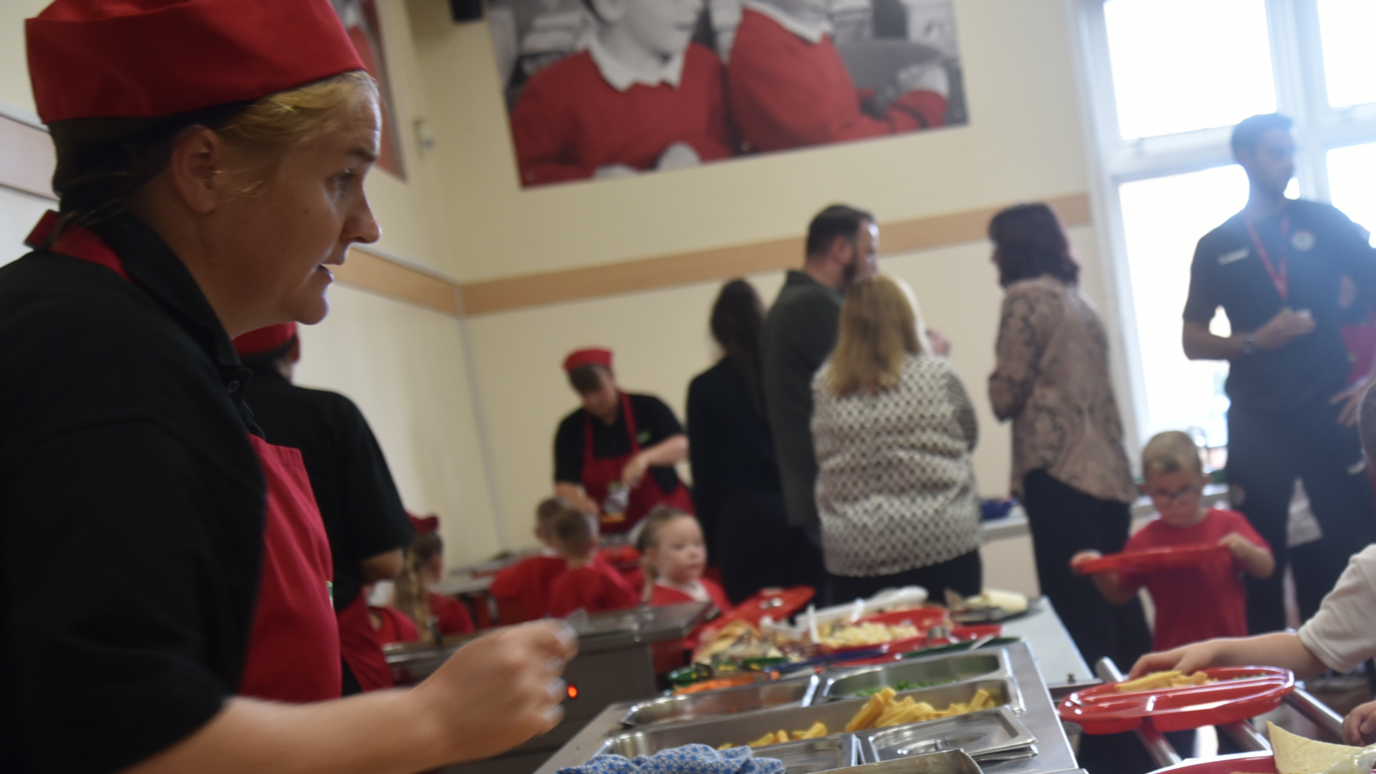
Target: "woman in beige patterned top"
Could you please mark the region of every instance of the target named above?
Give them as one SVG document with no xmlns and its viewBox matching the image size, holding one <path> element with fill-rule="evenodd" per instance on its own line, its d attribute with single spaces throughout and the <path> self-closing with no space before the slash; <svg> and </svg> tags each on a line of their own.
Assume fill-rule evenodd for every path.
<svg viewBox="0 0 1376 774">
<path fill-rule="evenodd" d="M 1069 570 L 1069 559 L 1080 550 L 1092 549 L 1106 554 L 1120 551 L 1127 538 L 1130 519 L 1129 504 L 1137 496 L 1124 447 L 1122 426 L 1109 376 L 1107 337 L 1098 313 L 1078 289 L 1078 268 L 1059 220 L 1045 204 L 1024 204 L 1002 211 L 991 221 L 989 233 L 996 246 L 994 257 L 1006 295 L 1003 302 L 995 370 L 988 383 L 993 412 L 1002 420 L 1013 420 L 1013 493 L 1020 497 L 1029 518 L 1041 591 L 1050 598 L 1088 664 L 1108 655 L 1120 664 L 1131 663 L 1150 646 L 1150 638 L 1139 603 L 1115 608 L 1096 595 L 1092 581 Z"/>
</svg>

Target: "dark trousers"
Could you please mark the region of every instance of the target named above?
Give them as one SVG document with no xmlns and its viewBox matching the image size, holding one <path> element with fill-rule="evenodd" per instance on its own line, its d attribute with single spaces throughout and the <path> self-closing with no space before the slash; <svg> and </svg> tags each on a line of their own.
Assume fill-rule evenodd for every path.
<svg viewBox="0 0 1376 774">
<path fill-rule="evenodd" d="M 730 493 L 723 505 L 717 530 L 717 556 L 722 575 L 723 588 L 732 603 L 738 604 L 766 587 L 812 586 L 821 599 L 826 581 L 821 551 L 807 536 L 803 529 L 789 526 L 782 493 L 778 491 L 740 490 Z"/>
<path fill-rule="evenodd" d="M 838 605 L 858 598 L 868 598 L 885 589 L 916 585 L 927 589 L 933 600 L 942 601 L 944 590 L 950 588 L 967 597 L 979 594 L 982 589 L 982 565 L 980 553 L 976 550 L 947 561 L 888 575 L 855 577 L 830 574 L 832 598 Z"/>
<path fill-rule="evenodd" d="M 1351 556 L 1376 540 L 1376 522 L 1373 518 L 1373 500 L 1357 430 L 1338 424 L 1339 407 L 1321 403 L 1286 412 L 1256 412 L 1234 406 L 1228 412 L 1229 452 L 1227 471 L 1231 497 L 1236 507 L 1269 544 L 1278 569 L 1269 579 L 1259 580 L 1248 576 L 1248 627 L 1252 634 L 1283 630 L 1285 624 L 1282 585 L 1283 570 L 1288 559 L 1292 564 L 1302 621 L 1315 614 L 1323 597 L 1333 588 Z M 1286 548 L 1287 524 L 1295 479 L 1302 480 L 1315 517 L 1323 533 L 1321 540 L 1291 552 Z"/>
<path fill-rule="evenodd" d="M 1135 661 L 1150 648 L 1151 637 L 1140 602 L 1135 598 L 1126 605 L 1111 605 L 1100 593 L 1090 577 L 1074 575 L 1069 566 L 1071 557 L 1082 550 L 1093 549 L 1105 554 L 1120 552 L 1129 536 L 1130 512 L 1128 504 L 1092 497 L 1061 482 L 1042 470 L 1034 470 L 1024 478 L 1023 505 L 1029 520 L 1041 593 L 1050 599 L 1068 632 L 1091 669 L 1101 657 L 1110 657 L 1122 671 L 1127 672 Z"/>
</svg>

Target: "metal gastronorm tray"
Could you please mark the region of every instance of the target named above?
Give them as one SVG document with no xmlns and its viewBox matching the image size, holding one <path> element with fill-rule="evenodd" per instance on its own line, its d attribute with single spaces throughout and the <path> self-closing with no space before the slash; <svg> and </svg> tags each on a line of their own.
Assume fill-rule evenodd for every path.
<svg viewBox="0 0 1376 774">
<path fill-rule="evenodd" d="M 776 708 L 805 706 L 810 701 L 820 682 L 816 675 L 803 679 L 758 683 L 712 691 L 667 697 L 639 703 L 631 707 L 621 719 L 622 724 L 629 727 L 649 726 L 698 720 L 720 716 Z"/>
<path fill-rule="evenodd" d="M 889 761 L 926 753 L 958 749 L 963 750 L 976 760 L 987 759 L 1004 760 L 1029 755 L 1036 740 L 1005 706 L 993 709 L 922 723 L 860 733 L 865 745 L 864 752 L 866 759 L 878 762 Z"/>
<path fill-rule="evenodd" d="M 739 746 L 779 730 L 790 732 L 806 730 L 819 721 L 825 724 L 832 735 L 842 734 L 845 726 L 865 704 L 866 698 L 828 702 L 807 706 L 757 711 L 693 721 L 638 727 L 608 737 L 596 754 L 611 753 L 633 758 L 688 744 L 705 744 L 716 748 L 727 744 Z M 996 702 L 1011 703 L 1018 691 L 1011 679 L 972 681 L 909 692 L 904 696 L 912 696 L 918 701 L 925 701 L 940 709 L 953 702 L 967 702 L 982 686 Z M 760 747 L 757 754 L 766 755 L 773 747 Z M 912 724 L 918 726 L 943 722 L 936 720 Z"/>
<path fill-rule="evenodd" d="M 959 750 L 916 755 L 894 760 L 867 764 L 835 774 L 981 774 L 981 769 L 969 755 Z"/>
<path fill-rule="evenodd" d="M 777 759 L 784 763 L 787 774 L 806 774 L 855 767 L 861 763 L 859 742 L 854 735 L 842 735 L 831 737 L 798 741 L 764 748 L 755 756 Z"/>
<path fill-rule="evenodd" d="M 918 685 L 934 684 L 917 690 L 922 691 L 952 683 L 983 677 L 992 678 L 1012 677 L 1004 650 L 942 655 L 901 661 L 877 666 L 824 673 L 820 697 L 830 700 L 855 698 L 860 691 L 893 686 L 904 681 Z"/>
</svg>

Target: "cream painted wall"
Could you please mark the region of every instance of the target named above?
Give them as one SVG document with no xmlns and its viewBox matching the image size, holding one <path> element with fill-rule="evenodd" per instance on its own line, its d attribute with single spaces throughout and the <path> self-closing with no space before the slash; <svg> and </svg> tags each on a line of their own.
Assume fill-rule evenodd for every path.
<svg viewBox="0 0 1376 774">
<path fill-rule="evenodd" d="M 492 514 L 482 455 L 477 445 L 459 322 L 449 316 L 344 286 L 331 289 L 332 313 L 321 324 L 301 329 L 303 356 L 296 375 L 298 383 L 345 393 L 359 405 L 377 436 L 407 508 L 418 515 L 439 513 L 447 563 L 456 564 L 478 561 L 498 551 L 501 543 Z"/>
<path fill-rule="evenodd" d="M 1087 190 L 1068 32 L 1061 0 L 954 0 L 971 113 L 970 126 L 719 163 L 696 169 L 614 181 L 582 182 L 520 191 L 487 25 L 452 25 L 444 0 L 408 0 L 438 141 L 435 155 L 446 172 L 445 205 L 450 238 L 460 249 L 458 278 L 466 281 L 795 236 L 813 213 L 832 201 L 848 201 L 874 210 L 881 219 L 901 219 Z"/>
</svg>

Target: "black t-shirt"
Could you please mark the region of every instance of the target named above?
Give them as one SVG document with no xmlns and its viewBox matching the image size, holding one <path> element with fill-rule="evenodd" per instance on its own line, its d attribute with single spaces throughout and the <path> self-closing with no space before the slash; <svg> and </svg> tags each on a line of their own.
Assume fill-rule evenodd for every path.
<svg viewBox="0 0 1376 774">
<path fill-rule="evenodd" d="M 586 412 L 580 408 L 567 416 L 561 421 L 556 434 L 554 447 L 555 465 L 555 481 L 580 484 L 586 443 L 585 428 Z M 663 401 L 653 396 L 630 394 L 629 398 L 637 429 L 637 439 L 642 450 L 656 445 L 670 437 L 685 432 L 673 412 Z M 596 418 L 590 418 L 593 429 L 593 453 L 595 458 L 613 458 L 628 455 L 632 452 L 624 411 L 618 411 L 616 422 L 610 426 Z M 673 466 L 656 466 L 650 468 L 650 473 L 665 494 L 671 494 L 681 483 Z"/>
<path fill-rule="evenodd" d="M 1275 217 L 1253 223 L 1276 271 L 1284 259 L 1289 289 L 1288 300 L 1283 300 L 1258 254 L 1241 213 L 1200 239 L 1192 264 L 1189 294 L 1183 318 L 1207 324 L 1221 305 L 1234 332 L 1254 332 L 1287 306 L 1295 311 L 1310 310 L 1316 324 L 1314 331 L 1276 350 L 1249 354 L 1231 361 L 1226 390 L 1233 405 L 1264 411 L 1285 410 L 1326 400 L 1343 388 L 1352 365 L 1341 337 L 1342 313 L 1339 306 L 1341 276 L 1352 278 L 1359 290 L 1358 306 L 1376 299 L 1376 255 L 1356 225 L 1331 205 L 1296 199 Z M 1283 222 L 1288 219 L 1288 232 L 1282 240 Z"/>
<path fill-rule="evenodd" d="M 259 578 L 266 490 L 240 397 L 251 372 L 241 366 L 211 307 L 181 262 L 155 234 L 130 216 L 103 223 L 98 231 L 122 258 L 137 287 L 107 268 L 68 256 L 36 252 L 0 269 L 0 612 L 0 744 L 6 771 L 82 774 L 120 770 L 183 740 L 211 719 L 239 684 Z"/>
<path fill-rule="evenodd" d="M 268 443 L 300 449 L 328 537 L 333 559 L 333 600 L 337 612 L 351 604 L 362 590 L 362 561 L 408 545 L 415 536 L 382 452 L 363 415 L 351 400 L 337 393 L 294 386 L 274 370 L 257 370 L 245 398 Z"/>
</svg>

